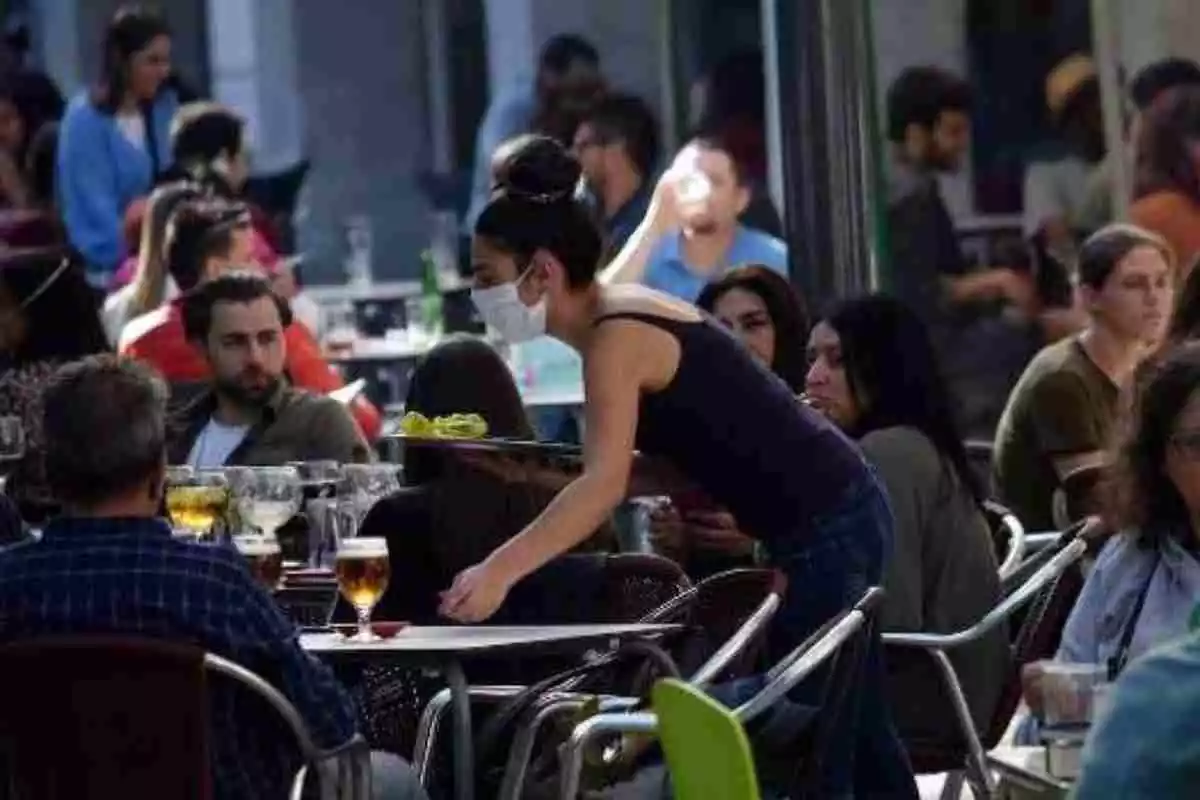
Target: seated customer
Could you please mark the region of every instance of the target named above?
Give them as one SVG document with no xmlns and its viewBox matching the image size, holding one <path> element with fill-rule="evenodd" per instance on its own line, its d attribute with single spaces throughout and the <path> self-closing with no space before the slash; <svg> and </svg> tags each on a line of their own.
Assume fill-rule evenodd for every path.
<svg viewBox="0 0 1200 800">
<path fill-rule="evenodd" d="M 690 165 L 683 176 L 673 167 L 661 182 L 644 221 L 630 237 L 622 251 L 626 257 L 614 259 L 601 278 L 606 283 L 636 282 L 693 303 L 707 283 L 720 279 L 730 268 L 749 263 L 760 264 L 786 274 L 788 259 L 786 244 L 772 236 L 740 225 L 739 216 L 750 202 L 751 190 L 747 178 L 724 143 L 719 138 L 699 138 L 687 144 L 674 163 Z M 680 178 L 697 185 L 695 198 L 679 197 Z"/>
<path fill-rule="evenodd" d="M 1194 797 L 1200 782 L 1200 635 L 1193 634 L 1145 656 L 1134 665 L 1115 687 L 1110 708 L 1092 728 L 1084 751 L 1080 777 L 1071 796 L 1077 800 L 1099 800 L 1118 797 L 1163 800 L 1183 800 Z"/>
<path fill-rule="evenodd" d="M 1127 661 L 1164 642 L 1187 633 L 1193 609 L 1200 603 L 1200 560 L 1196 555 L 1200 532 L 1196 522 L 1200 517 L 1200 343 L 1188 343 L 1171 352 L 1159 363 L 1148 366 L 1133 409 L 1129 432 L 1120 446 L 1114 471 L 1114 520 L 1123 532 L 1111 538 L 1098 556 L 1065 627 L 1056 659 L 1066 662 L 1108 665 L 1117 674 Z"/>
<path fill-rule="evenodd" d="M 296 706 L 318 747 L 330 748 L 346 742 L 356 733 L 354 707 L 329 670 L 300 650 L 294 629 L 233 549 L 188 543 L 173 538 L 167 524 L 156 516 L 164 488 L 165 388 L 144 366 L 102 355 L 63 367 L 45 389 L 44 420 L 46 462 L 53 489 L 67 510 L 47 525 L 42 538 L 0 551 L 0 613 L 4 640 L 19 641 L 47 635 L 127 635 L 153 637 L 201 647 L 266 676 Z M 283 796 L 302 760 L 293 739 L 275 719 L 242 698 L 238 689 L 216 682 L 211 689 L 213 797 L 252 799 Z M 406 766 L 389 757 L 387 775 L 377 768 L 376 789 L 409 799 L 424 796 Z"/>
<path fill-rule="evenodd" d="M 802 299 L 785 277 L 762 265 L 749 265 L 732 270 L 719 280 L 705 287 L 697 301 L 698 307 L 712 314 L 734 333 L 760 361 L 785 382 L 797 395 L 802 391 L 807 367 L 804 345 L 808 336 L 809 320 Z M 738 530 L 737 522 L 727 513 L 715 509 L 700 499 L 685 496 L 655 510 L 651 517 L 651 532 L 656 550 L 679 561 L 694 580 L 732 568 L 752 565 L 755 559 L 754 540 Z"/>
<path fill-rule="evenodd" d="M 982 491 L 968 462 L 945 381 L 941 374 L 927 330 L 917 315 L 892 297 L 874 296 L 845 302 L 813 329 L 809 342 L 808 402 L 857 439 L 886 485 L 895 519 L 895 544 L 883 584 L 887 592 L 881 627 L 886 631 L 950 633 L 968 629 L 999 603 L 1001 593 L 998 566 L 990 531 L 981 509 Z M 951 652 L 977 727 L 987 728 L 1008 666 L 1008 639 L 1003 625 L 979 641 Z M 928 713 L 929 695 L 920 689 L 928 668 L 911 673 L 892 664 L 892 703 L 898 727 L 906 739 L 940 737 L 944 733 Z"/>
<path fill-rule="evenodd" d="M 200 286 L 184 298 L 182 310 L 186 339 L 205 357 L 211 376 L 211 390 L 187 405 L 180 415 L 178 434 L 170 445 L 171 463 L 209 469 L 238 464 L 270 466 L 295 461 L 329 460 L 350 462 L 369 461 L 371 453 L 348 412 L 337 400 L 289 386 L 283 374 L 287 348 L 284 331 L 292 321 L 288 303 L 273 293 L 267 278 L 253 272 L 230 271 Z"/>
<path fill-rule="evenodd" d="M 1013 511 L 1027 530 L 1053 530 L 1052 497 L 1064 477 L 1077 469 L 1101 464 L 1118 409 L 1118 396 L 1142 358 L 1162 339 L 1171 305 L 1174 257 L 1165 242 L 1153 234 L 1125 224 L 1106 227 L 1084 241 L 1078 261 L 1078 291 L 1089 321 L 1083 333 L 1048 346 L 1033 359 L 1011 393 L 996 432 L 994 470 L 1000 500 Z"/>
<path fill-rule="evenodd" d="M 187 293 L 231 268 L 255 264 L 249 214 L 243 205 L 214 201 L 191 201 L 183 204 L 172 217 L 166 251 L 167 269 L 181 293 Z M 177 297 L 155 310 L 129 322 L 122 331 L 118 352 L 150 363 L 170 382 L 206 381 L 211 373 L 202 351 L 195 348 L 183 331 L 182 297 Z M 316 342 L 303 326 L 288 324 L 284 333 L 288 346 L 286 369 L 290 380 L 297 386 L 314 392 L 327 393 L 343 386 L 343 381 L 324 360 Z M 374 440 L 382 426 L 379 412 L 365 399 L 359 396 L 350 407 L 366 438 Z"/>
<path fill-rule="evenodd" d="M 531 522 L 546 507 L 553 493 L 533 486 L 508 483 L 490 472 L 449 459 L 442 453 L 407 447 L 404 459 L 406 487 L 397 494 L 379 501 L 363 520 L 360 535 L 388 538 L 393 576 L 375 614 L 376 618 L 432 622 L 437 620 L 438 595 L 460 570 L 475 563 Z M 432 417 L 454 413 L 478 413 L 488 421 L 489 435 L 529 439 L 532 433 L 509 369 L 492 347 L 478 338 L 455 338 L 434 347 L 413 372 L 406 400 L 406 409 Z M 581 549 L 604 549 L 612 540 L 599 533 Z M 573 602 L 564 596 L 564 605 Z"/>
</svg>

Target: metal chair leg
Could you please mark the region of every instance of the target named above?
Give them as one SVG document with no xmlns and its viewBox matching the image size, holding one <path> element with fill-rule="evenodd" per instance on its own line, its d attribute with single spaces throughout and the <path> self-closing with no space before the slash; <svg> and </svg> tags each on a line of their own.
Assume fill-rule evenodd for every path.
<svg viewBox="0 0 1200 800">
<path fill-rule="evenodd" d="M 941 795 L 941 800 L 961 800 L 964 783 L 964 773 L 960 769 L 946 774 L 946 776 Z"/>
<path fill-rule="evenodd" d="M 434 750 L 432 746 L 450 706 L 452 695 L 448 688 L 440 691 L 430 700 L 423 712 L 419 721 L 414 749 L 413 764 L 419 783 L 428 789 L 431 776 Z"/>
</svg>

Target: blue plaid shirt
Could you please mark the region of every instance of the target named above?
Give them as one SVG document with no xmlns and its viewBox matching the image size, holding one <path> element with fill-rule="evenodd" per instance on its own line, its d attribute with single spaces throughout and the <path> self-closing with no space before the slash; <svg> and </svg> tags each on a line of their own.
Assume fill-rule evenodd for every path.
<svg viewBox="0 0 1200 800">
<path fill-rule="evenodd" d="M 11 639 L 68 634 L 133 634 L 192 643 L 255 671 L 281 690 L 299 710 L 319 746 L 332 747 L 351 739 L 357 726 L 351 701 L 329 670 L 300 650 L 294 627 L 281 613 L 269 594 L 255 581 L 234 549 L 173 540 L 168 526 L 160 519 L 62 519 L 49 523 L 41 541 L 21 543 L 0 551 L 0 637 Z M 301 760 L 292 736 L 270 712 L 256 714 L 243 691 L 218 682 L 212 688 L 212 760 L 217 798 L 283 797 Z"/>
</svg>

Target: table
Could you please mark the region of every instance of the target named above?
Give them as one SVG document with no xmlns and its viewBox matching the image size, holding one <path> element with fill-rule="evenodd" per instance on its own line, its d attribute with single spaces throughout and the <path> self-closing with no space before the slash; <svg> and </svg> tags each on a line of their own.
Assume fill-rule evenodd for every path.
<svg viewBox="0 0 1200 800">
<path fill-rule="evenodd" d="M 1013 800 L 1054 800 L 1065 799 L 1069 795 L 1072 785 L 1069 781 L 1053 777 L 1045 769 L 1045 747 L 998 747 L 986 755 L 987 764 L 1000 776 L 998 798 Z"/>
<path fill-rule="evenodd" d="M 369 642 L 352 642 L 335 633 L 310 633 L 301 635 L 300 644 L 305 651 L 322 659 L 358 662 L 385 661 L 391 665 L 435 669 L 443 674 L 451 691 L 454 722 L 454 791 L 458 800 L 472 800 L 474 787 L 474 758 L 468 687 L 462 665 L 467 659 L 499 655 L 527 657 L 585 651 L 595 646 L 607 646 L 615 640 L 663 635 L 678 630 L 679 625 L 598 624 L 592 625 L 506 626 L 411 626 L 392 638 Z"/>
</svg>

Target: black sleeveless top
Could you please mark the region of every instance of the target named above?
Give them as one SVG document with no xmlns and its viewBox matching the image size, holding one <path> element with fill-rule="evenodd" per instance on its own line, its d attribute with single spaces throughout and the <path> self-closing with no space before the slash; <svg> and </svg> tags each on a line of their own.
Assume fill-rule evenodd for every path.
<svg viewBox="0 0 1200 800">
<path fill-rule="evenodd" d="M 856 446 L 818 412 L 802 404 L 784 382 L 759 363 L 733 335 L 707 316 L 697 323 L 634 312 L 618 312 L 601 317 L 596 324 L 615 319 L 631 319 L 660 329 L 674 336 L 680 344 L 680 361 L 672 382 L 661 391 L 642 393 L 636 442 L 640 452 L 669 461 L 716 502 L 731 511 L 745 532 L 765 540 L 807 534 L 822 517 L 843 507 L 848 492 L 870 478 L 868 467 Z"/>
</svg>

